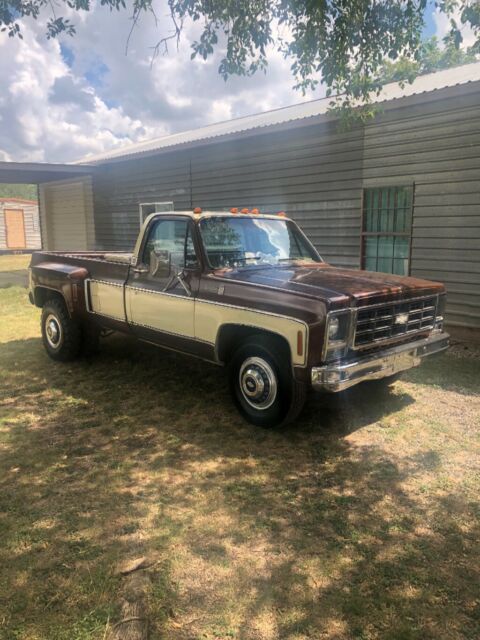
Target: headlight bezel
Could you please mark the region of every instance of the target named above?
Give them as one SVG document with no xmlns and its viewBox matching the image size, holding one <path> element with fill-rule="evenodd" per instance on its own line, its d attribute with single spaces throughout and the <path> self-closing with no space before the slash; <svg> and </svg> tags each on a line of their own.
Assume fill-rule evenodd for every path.
<svg viewBox="0 0 480 640">
<path fill-rule="evenodd" d="M 447 299 L 446 292 L 438 293 L 435 314 L 435 318 L 433 330 L 437 332 L 443 331 L 443 326 L 445 321 L 446 299 Z"/>
<path fill-rule="evenodd" d="M 328 312 L 326 318 L 323 352 L 322 357 L 322 361 L 329 361 L 338 359 L 345 355 L 350 345 L 355 312 L 355 309 L 342 309 Z M 338 327 L 333 336 L 330 333 L 332 324 L 336 325 L 338 322 Z"/>
</svg>

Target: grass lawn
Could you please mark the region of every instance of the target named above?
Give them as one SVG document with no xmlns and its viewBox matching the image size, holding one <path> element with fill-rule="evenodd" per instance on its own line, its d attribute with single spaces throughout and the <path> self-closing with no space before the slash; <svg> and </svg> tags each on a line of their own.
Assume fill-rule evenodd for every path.
<svg viewBox="0 0 480 640">
<path fill-rule="evenodd" d="M 0 272 L 11 271 L 23 270 L 28 268 L 31 259 L 31 255 L 27 254 L 5 254 L 0 256 Z"/>
<path fill-rule="evenodd" d="M 156 559 L 150 605 L 155 619 L 152 637 L 173 640 L 354 640 L 477 640 L 480 636 L 480 445 L 480 360 L 451 353 L 425 364 L 383 394 L 368 385 L 340 396 L 310 398 L 299 424 L 282 431 L 263 431 L 243 423 L 230 403 L 222 369 L 115 337 L 107 340 L 99 357 L 65 365 L 49 361 L 39 339 L 39 311 L 28 304 L 24 288 L 0 289 L 0 639 L 5 640 L 102 640 L 115 615 L 119 581 L 113 570 L 119 560 L 147 554 Z"/>
</svg>

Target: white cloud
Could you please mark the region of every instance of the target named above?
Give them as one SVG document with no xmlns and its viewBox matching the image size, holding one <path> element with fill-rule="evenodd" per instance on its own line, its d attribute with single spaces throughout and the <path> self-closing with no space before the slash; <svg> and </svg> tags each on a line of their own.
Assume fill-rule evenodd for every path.
<svg viewBox="0 0 480 640">
<path fill-rule="evenodd" d="M 451 28 L 450 17 L 436 8 L 433 13 L 433 17 L 436 27 L 436 35 L 440 41 L 447 35 Z M 475 43 L 476 39 L 475 35 L 470 26 L 461 24 L 459 7 L 451 15 L 459 26 L 463 37 L 462 48 L 466 48 L 471 46 Z"/>
<path fill-rule="evenodd" d="M 145 15 L 134 30 L 126 56 L 125 48 L 131 24 L 127 12 L 111 12 L 97 4 L 91 12 L 73 16 L 78 32 L 73 38 L 63 37 L 61 41 L 47 41 L 44 37 L 44 24 L 31 23 L 24 28 L 24 41 L 11 39 L 0 34 L 0 76 L 3 82 L 0 97 L 0 158 L 36 161 L 67 161 L 134 141 L 151 138 L 309 99 L 292 90 L 293 81 L 288 64 L 275 49 L 270 52 L 268 74 L 260 73 L 251 78 L 232 78 L 226 82 L 217 73 L 220 53 L 207 61 L 190 59 L 190 43 L 198 32 L 198 24 L 186 23 L 178 51 L 171 42 L 169 55 L 157 57 L 151 66 L 152 47 L 170 28 L 164 5 L 157 7 L 157 16 L 161 17 L 158 27 L 152 16 Z M 63 58 L 60 44 L 68 48 L 69 55 Z"/>
</svg>

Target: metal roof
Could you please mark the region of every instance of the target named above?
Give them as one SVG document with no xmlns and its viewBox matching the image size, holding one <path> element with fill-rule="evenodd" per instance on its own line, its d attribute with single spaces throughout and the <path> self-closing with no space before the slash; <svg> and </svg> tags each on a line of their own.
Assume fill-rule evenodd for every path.
<svg viewBox="0 0 480 640">
<path fill-rule="evenodd" d="M 235 136 L 251 130 L 276 126 L 312 118 L 332 118 L 328 111 L 332 98 L 323 98 L 222 122 L 195 129 L 129 145 L 121 148 L 83 158 L 80 162 L 84 164 L 101 164 L 111 161 L 127 159 L 133 156 L 154 154 L 163 150 L 180 147 L 227 136 Z M 480 81 L 480 62 L 466 65 L 419 76 L 411 84 L 407 83 L 402 87 L 397 83 L 392 83 L 385 86 L 379 95 L 372 98 L 373 103 L 382 103 L 436 91 L 443 89 Z"/>
<path fill-rule="evenodd" d="M 0 161 L 0 183 L 21 184 L 49 182 L 74 177 L 79 177 L 83 175 L 92 173 L 92 166 L 83 166 L 79 164 L 52 163 L 12 162 Z"/>
</svg>

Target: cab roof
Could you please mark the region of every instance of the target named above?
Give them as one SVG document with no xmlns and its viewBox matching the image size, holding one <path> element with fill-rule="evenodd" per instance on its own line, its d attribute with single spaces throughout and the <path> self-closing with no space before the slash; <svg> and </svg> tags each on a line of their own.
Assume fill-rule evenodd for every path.
<svg viewBox="0 0 480 640">
<path fill-rule="evenodd" d="M 256 210 L 245 210 L 243 209 L 235 211 L 229 210 L 220 211 L 198 210 L 200 211 L 194 210 L 155 212 L 149 215 L 145 220 L 145 222 L 154 217 L 166 215 L 187 216 L 193 219 L 200 219 L 210 217 L 253 218 L 268 219 L 289 219 L 284 212 L 264 214 Z"/>
</svg>

